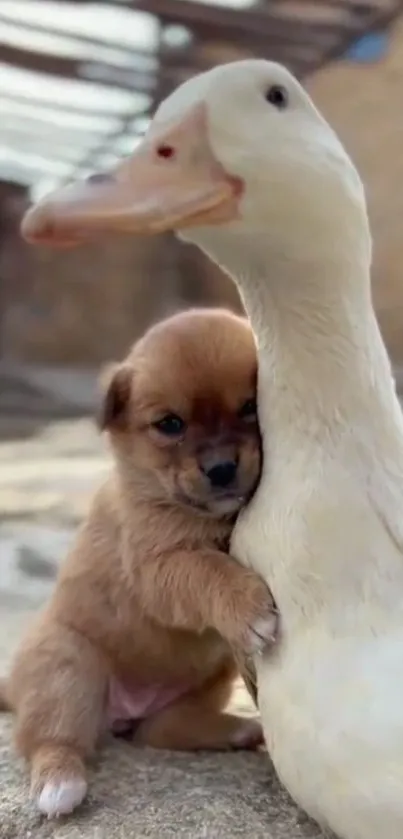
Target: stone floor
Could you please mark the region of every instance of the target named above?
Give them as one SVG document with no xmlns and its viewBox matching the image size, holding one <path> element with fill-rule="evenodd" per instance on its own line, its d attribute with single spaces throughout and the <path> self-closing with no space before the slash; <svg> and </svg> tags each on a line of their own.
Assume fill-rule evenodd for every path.
<svg viewBox="0 0 403 839">
<path fill-rule="evenodd" d="M 0 720 L 0 839 L 130 839 L 182 837 L 188 839 L 231 839 L 248 836 L 258 839 L 316 839 L 322 835 L 292 804 L 275 777 L 266 754 L 196 755 L 192 756 L 137 750 L 120 741 L 108 742 L 91 770 L 93 776 L 89 800 L 75 817 L 55 823 L 42 820 L 35 812 L 29 800 L 26 775 L 13 754 L 10 744 L 10 719 L 5 714 Z M 6 671 L 9 658 L 24 628 L 51 591 L 58 566 L 74 536 L 75 529 L 85 513 L 91 493 L 108 469 L 109 458 L 90 418 L 78 418 L 80 411 L 60 400 L 34 387 L 33 394 L 19 391 L 16 385 L 3 388 L 0 376 L 0 674 Z M 245 690 L 240 685 L 233 702 L 240 712 L 251 713 L 251 708 Z"/>
</svg>

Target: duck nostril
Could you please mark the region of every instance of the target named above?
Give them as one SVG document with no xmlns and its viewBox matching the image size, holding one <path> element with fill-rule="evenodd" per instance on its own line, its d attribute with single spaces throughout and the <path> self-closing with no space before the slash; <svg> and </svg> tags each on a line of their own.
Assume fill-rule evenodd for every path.
<svg viewBox="0 0 403 839">
<path fill-rule="evenodd" d="M 106 173 L 95 173 L 87 176 L 86 182 L 92 184 L 101 184 L 110 182 L 113 180 L 112 176 Z"/>
<path fill-rule="evenodd" d="M 214 488 L 226 488 L 234 481 L 237 469 L 237 463 L 234 461 L 225 461 L 215 465 L 206 471 L 206 475 Z"/>
</svg>

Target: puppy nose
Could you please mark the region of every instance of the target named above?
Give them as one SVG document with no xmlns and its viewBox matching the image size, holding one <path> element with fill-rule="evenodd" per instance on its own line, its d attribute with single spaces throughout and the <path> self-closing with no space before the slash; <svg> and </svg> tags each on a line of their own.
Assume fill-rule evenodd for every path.
<svg viewBox="0 0 403 839">
<path fill-rule="evenodd" d="M 236 475 L 237 468 L 237 464 L 235 461 L 227 460 L 216 464 L 206 471 L 206 475 L 209 479 L 212 486 L 216 488 L 224 488 L 230 485 L 233 481 Z"/>
</svg>

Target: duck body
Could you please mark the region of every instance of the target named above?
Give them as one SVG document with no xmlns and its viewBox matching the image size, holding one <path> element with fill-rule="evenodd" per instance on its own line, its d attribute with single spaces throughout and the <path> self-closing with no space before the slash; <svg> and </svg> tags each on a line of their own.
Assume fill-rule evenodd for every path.
<svg viewBox="0 0 403 839">
<path fill-rule="evenodd" d="M 258 570 L 270 584 L 281 616 L 279 647 L 256 661 L 259 705 L 268 749 L 278 775 L 294 799 L 311 817 L 343 839 L 397 839 L 403 835 L 403 534 L 401 510 L 403 498 L 403 421 L 386 353 L 368 301 L 363 296 L 355 314 L 353 301 L 345 323 L 339 311 L 337 325 L 309 328 L 310 311 L 298 289 L 298 318 L 286 350 L 279 339 L 278 310 L 267 315 L 272 327 L 260 342 L 259 418 L 269 432 L 264 440 L 264 474 L 253 500 L 236 524 L 231 547 L 234 556 Z M 293 394 L 287 414 L 279 401 L 289 388 Z M 324 325 L 327 306 L 322 303 L 320 319 Z M 282 312 L 286 323 L 290 313 Z"/>
<path fill-rule="evenodd" d="M 314 489 L 311 482 L 300 504 L 290 511 L 288 493 L 282 498 L 276 491 L 270 505 L 261 489 L 234 535 L 233 549 L 239 557 L 253 557 L 254 567 L 263 568 L 278 601 L 281 616 L 292 612 L 292 620 L 283 619 L 281 640 L 276 651 L 257 661 L 259 706 L 264 726 L 268 750 L 281 780 L 299 805 L 323 826 L 331 829 L 344 839 L 376 839 L 383 833 L 387 839 L 397 839 L 403 835 L 403 666 L 403 572 L 401 552 L 392 542 L 361 486 L 352 491 L 350 476 L 330 467 Z M 373 572 L 367 576 L 354 575 L 355 597 L 346 584 L 354 574 L 346 573 L 346 566 L 357 562 L 357 551 L 362 553 Z M 321 534 L 328 545 L 328 558 L 334 559 L 334 575 L 320 575 L 323 557 L 318 554 L 319 539 L 309 539 L 309 532 Z M 381 556 L 388 557 L 389 566 L 386 574 L 376 567 Z M 289 577 L 294 576 L 296 599 L 290 605 Z M 299 590 L 311 593 L 297 607 Z M 292 549 L 289 570 L 283 561 Z M 343 586 L 338 585 L 343 572 L 346 576 Z M 314 565 L 319 570 L 316 579 L 312 570 Z M 329 497 L 329 483 L 335 494 Z M 362 525 L 357 532 L 357 519 Z"/>
<path fill-rule="evenodd" d="M 400 631 L 374 645 L 363 636 L 354 644 L 334 638 L 324 631 L 313 639 L 308 632 L 290 656 L 284 649 L 277 667 L 259 668 L 259 705 L 266 727 L 267 744 L 278 775 L 296 802 L 324 828 L 330 829 L 344 839 L 373 839 L 382 835 L 395 839 L 402 836 L 403 815 L 400 802 L 402 783 L 401 752 L 403 745 L 403 728 L 398 708 L 387 701 L 391 691 L 401 697 L 403 689 L 399 668 L 402 664 L 397 647 L 403 643 Z M 321 657 L 337 656 L 344 663 L 323 668 Z M 372 686 L 376 678 L 382 681 L 382 689 L 373 697 Z M 297 663 L 293 657 L 298 654 L 304 658 L 304 664 L 299 663 L 301 674 L 299 680 Z M 370 670 L 382 664 L 377 676 Z M 314 642 L 316 653 L 310 649 Z M 323 680 L 328 680 L 327 691 Z M 367 726 L 373 726 L 370 735 Z M 299 703 L 295 700 L 298 691 Z"/>
<path fill-rule="evenodd" d="M 364 194 L 352 164 L 330 134 L 322 167 L 331 174 L 323 194 L 319 184 L 309 203 L 304 178 L 311 178 L 314 162 L 289 157 L 289 174 L 279 167 L 265 184 L 264 164 L 255 168 L 249 159 L 237 165 L 233 150 L 219 154 L 229 172 L 252 169 L 248 184 L 259 174 L 261 185 L 254 184 L 254 223 L 236 222 L 222 230 L 198 231 L 192 239 L 235 278 L 256 337 L 259 373 L 258 392 L 259 418 L 263 434 L 264 466 L 260 484 L 251 504 L 236 523 L 230 553 L 259 572 L 271 588 L 280 613 L 279 647 L 257 660 L 258 700 L 268 749 L 278 775 L 294 799 L 316 822 L 345 839 L 396 839 L 403 836 L 403 426 L 403 420 L 386 351 L 374 316 L 370 288 L 371 247 Z M 316 136 L 310 135 L 307 144 L 318 145 L 315 166 L 320 180 L 320 136 L 323 126 L 319 123 Z M 274 188 L 273 214 L 265 213 Z M 276 191 L 276 178 L 285 181 L 285 190 Z M 286 190 L 295 188 L 294 204 Z"/>
<path fill-rule="evenodd" d="M 345 839 L 403 839 L 403 419 L 386 353 L 374 315 L 370 288 L 371 242 L 363 185 L 344 148 L 297 81 L 282 66 L 253 60 L 220 67 L 187 81 L 160 106 L 145 140 L 105 185 L 84 186 L 46 201 L 27 216 L 22 232 L 32 241 L 69 242 L 115 229 L 150 233 L 170 229 L 205 252 L 236 281 L 255 335 L 259 362 L 258 405 L 263 441 L 264 465 L 260 485 L 250 505 L 236 523 L 230 553 L 262 575 L 272 591 L 280 612 L 280 636 L 276 649 L 256 661 L 259 704 L 268 747 L 278 775 L 296 801 L 325 828 Z"/>
</svg>

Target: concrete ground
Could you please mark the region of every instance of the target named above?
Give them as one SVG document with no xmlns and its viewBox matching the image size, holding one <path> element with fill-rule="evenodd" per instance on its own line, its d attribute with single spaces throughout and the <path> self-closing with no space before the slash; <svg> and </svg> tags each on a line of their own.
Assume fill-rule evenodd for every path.
<svg viewBox="0 0 403 839">
<path fill-rule="evenodd" d="M 89 800 L 75 816 L 56 823 L 44 820 L 37 815 L 29 799 L 26 772 L 14 756 L 10 742 L 10 718 L 0 715 L 0 839 L 161 839 L 231 839 L 248 836 L 254 839 L 318 839 L 322 834 L 291 802 L 275 777 L 266 753 L 242 754 L 187 755 L 139 750 L 120 740 L 109 740 L 93 765 Z M 87 381 L 81 390 L 80 406 L 70 397 L 74 390 L 71 380 L 58 397 L 56 375 L 47 389 L 37 379 L 30 388 L 19 379 L 3 378 L 0 370 L 0 674 L 4 673 L 15 645 L 31 617 L 49 595 L 58 566 L 86 509 L 91 492 L 108 469 L 108 457 L 91 420 L 78 417 L 88 393 L 90 403 L 95 399 L 91 383 Z M 239 712 L 252 713 L 246 692 L 240 684 L 233 703 Z"/>
</svg>

